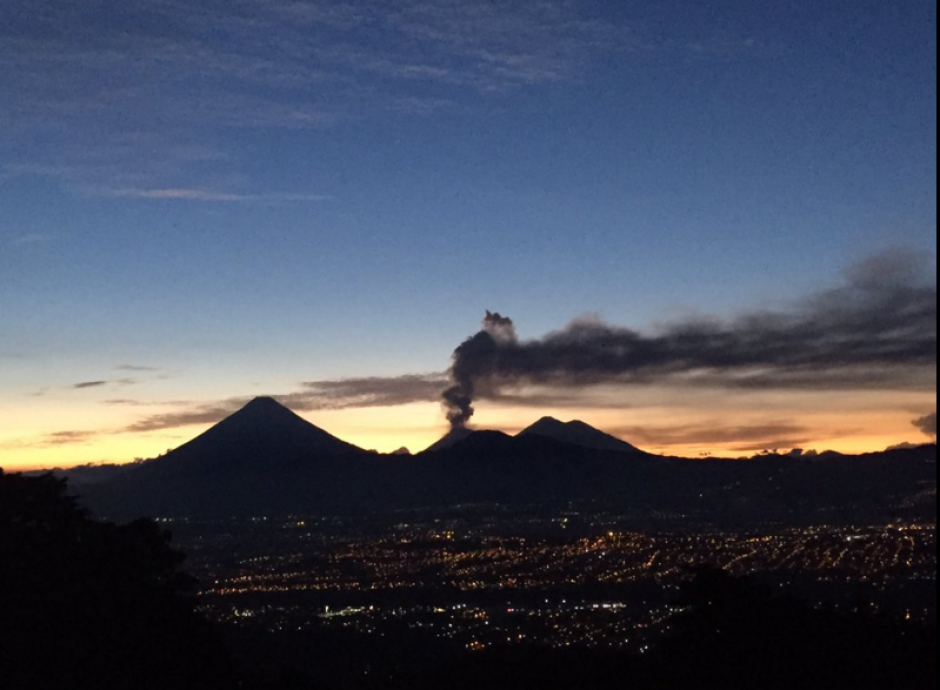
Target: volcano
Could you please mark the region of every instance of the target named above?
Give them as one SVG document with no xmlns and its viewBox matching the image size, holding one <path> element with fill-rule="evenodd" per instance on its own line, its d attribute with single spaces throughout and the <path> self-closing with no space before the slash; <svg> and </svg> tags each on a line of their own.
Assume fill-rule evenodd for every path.
<svg viewBox="0 0 940 690">
<path fill-rule="evenodd" d="M 366 452 L 341 440 L 301 418 L 272 398 L 262 397 L 252 401 L 242 409 L 187 444 L 148 464 L 152 469 L 175 473 L 200 474 L 227 471 L 268 471 L 297 463 L 300 459 L 360 453 Z"/>
<path fill-rule="evenodd" d="M 359 449 L 314 426 L 270 398 L 259 398 L 189 443 L 160 458 L 121 468 L 113 478 L 78 487 L 84 502 L 98 514 L 113 519 L 133 519 L 143 515 L 213 519 L 252 516 L 334 515 L 388 513 L 417 507 L 442 508 L 471 505 L 534 506 L 554 512 L 584 502 L 639 516 L 658 514 L 705 516 L 710 524 L 760 524 L 815 519 L 882 524 L 899 519 L 936 522 L 936 445 L 854 458 L 828 454 L 807 459 L 780 456 L 756 457 L 753 461 L 697 460 L 651 456 L 584 423 L 544 419 L 514 438 L 500 432 L 463 430 L 451 433 L 431 451 L 415 455 L 381 455 Z"/>
<path fill-rule="evenodd" d="M 588 449 L 629 453 L 641 452 L 637 447 L 592 427 L 584 422 L 576 421 L 565 423 L 550 417 L 546 417 L 519 434 L 519 437 L 538 436 L 552 439 L 559 442 Z"/>
<path fill-rule="evenodd" d="M 469 439 L 476 433 L 472 430 L 464 427 L 459 427 L 454 429 L 437 442 L 424 451 L 426 453 L 438 453 L 442 451 L 448 450 Z"/>
</svg>

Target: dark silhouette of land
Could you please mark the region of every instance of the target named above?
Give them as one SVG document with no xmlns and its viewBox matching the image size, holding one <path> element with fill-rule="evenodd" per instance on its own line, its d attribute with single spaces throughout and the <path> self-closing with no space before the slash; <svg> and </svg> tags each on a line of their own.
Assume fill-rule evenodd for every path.
<svg viewBox="0 0 940 690">
<path fill-rule="evenodd" d="M 749 579 L 735 579 L 718 570 L 695 572 L 672 599 L 683 612 L 674 622 L 674 631 L 645 654 L 583 649 L 504 648 L 475 654 L 405 628 L 395 636 L 272 634 L 258 630 L 238 632 L 207 623 L 196 614 L 191 580 L 181 569 L 183 557 L 169 547 L 169 535 L 147 520 L 119 527 L 94 519 L 67 496 L 65 482 L 51 476 L 31 477 L 0 475 L 0 687 L 21 690 L 93 688 L 100 690 L 206 690 L 236 688 L 247 690 L 436 690 L 440 688 L 510 690 L 656 690 L 680 686 L 692 690 L 739 688 L 826 690 L 922 690 L 936 686 L 936 629 L 891 615 L 871 613 L 861 605 L 851 612 L 815 609 Z"/>
<path fill-rule="evenodd" d="M 547 416 L 519 434 L 520 437 L 533 436 L 540 436 L 583 448 L 630 453 L 642 452 L 634 446 L 611 435 L 601 432 L 582 422 L 576 421 L 565 423 Z"/>
<path fill-rule="evenodd" d="M 169 688 L 200 690 L 231 687 L 235 679 L 224 672 L 228 661 L 218 639 L 208 624 L 195 613 L 194 583 L 181 569 L 183 557 L 168 546 L 168 536 L 150 521 L 137 521 L 120 527 L 94 520 L 67 495 L 65 483 L 50 476 L 30 478 L 0 474 L 0 687 L 21 690 L 72 690 L 79 688 L 162 690 Z"/>
<path fill-rule="evenodd" d="M 732 527 L 771 522 L 778 524 L 884 524 L 896 520 L 936 520 L 936 445 L 851 457 L 830 453 L 812 457 L 764 456 L 749 461 L 689 460 L 652 456 L 584 424 L 543 420 L 515 438 L 501 433 L 465 431 L 421 455 L 383 455 L 363 451 L 320 430 L 272 400 L 258 399 L 202 436 L 163 457 L 116 471 L 117 475 L 77 488 L 84 500 L 100 514 L 113 517 L 164 516 L 216 517 L 374 511 L 480 503 L 556 507 L 582 503 L 605 506 L 639 516 L 663 513 L 681 521 L 714 523 Z"/>
</svg>

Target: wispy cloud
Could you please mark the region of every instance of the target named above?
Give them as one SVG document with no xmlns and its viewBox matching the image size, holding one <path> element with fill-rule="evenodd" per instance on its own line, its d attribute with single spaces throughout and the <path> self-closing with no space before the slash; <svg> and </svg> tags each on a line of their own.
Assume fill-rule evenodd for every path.
<svg viewBox="0 0 940 690">
<path fill-rule="evenodd" d="M 379 377 L 312 382 L 304 384 L 304 392 L 285 396 L 283 400 L 302 410 L 309 411 L 321 409 L 337 409 L 398 406 L 421 402 L 435 402 L 439 399 L 441 390 L 448 382 L 445 374 L 432 374 L 430 375 L 414 375 L 386 378 Z"/>
<path fill-rule="evenodd" d="M 23 247 L 39 245 L 52 243 L 55 239 L 55 236 L 49 234 L 37 233 L 30 233 L 13 238 L 10 242 L 11 245 L 15 247 Z"/>
<path fill-rule="evenodd" d="M 812 433 L 808 428 L 788 422 L 772 422 L 755 425 L 730 425 L 717 419 L 714 423 L 677 426 L 654 427 L 633 426 L 614 429 L 613 432 L 635 443 L 663 446 L 740 444 L 742 450 L 762 450 L 768 448 L 780 448 L 779 439 L 783 438 L 792 439 L 783 444 L 789 448 L 812 441 Z"/>
<path fill-rule="evenodd" d="M 118 198 L 124 198 L 157 201 L 183 201 L 229 203 L 311 203 L 332 200 L 331 196 L 307 194 L 242 194 L 202 189 L 175 188 L 165 189 L 124 189 L 103 191 L 103 195 Z"/>
<path fill-rule="evenodd" d="M 63 431 L 47 435 L 41 442 L 40 445 L 48 447 L 62 446 L 79 444 L 88 442 L 93 440 L 99 436 L 99 432 L 85 431 Z"/>
<path fill-rule="evenodd" d="M 238 411 L 249 402 L 251 398 L 238 398 L 214 403 L 184 406 L 181 410 L 149 416 L 123 429 L 123 433 L 145 433 L 194 426 L 215 424 Z"/>
<path fill-rule="evenodd" d="M 103 387 L 108 385 L 109 382 L 105 381 L 92 381 L 90 382 L 84 382 L 78 383 L 73 385 L 73 389 L 78 390 L 83 390 Z"/>
<path fill-rule="evenodd" d="M 446 108 L 480 106 L 492 94 L 572 80 L 588 73 L 593 60 L 643 45 L 632 28 L 606 20 L 567 0 L 495 3 L 484 0 L 349 0 L 168 0 L 127 4 L 104 25 L 93 4 L 32 0 L 29 13 L 7 12 L 0 25 L 0 142 L 7 141 L 11 154 L 0 173 L 32 166 L 46 169 L 80 190 L 119 189 L 128 197 L 220 202 L 319 201 L 306 195 L 240 193 L 223 181 L 238 153 L 232 129 L 318 129 L 375 117 L 425 117 Z"/>
<path fill-rule="evenodd" d="M 70 387 L 74 390 L 81 390 L 98 389 L 113 386 L 131 386 L 136 385 L 140 382 L 135 379 L 129 378 L 124 378 L 116 380 L 101 380 L 76 383 Z"/>
<path fill-rule="evenodd" d="M 270 396 L 294 411 L 303 412 L 401 406 L 416 403 L 436 402 L 447 380 L 443 374 L 431 374 L 383 378 L 379 377 L 303 383 L 302 390 L 284 394 L 274 394 Z M 217 423 L 245 406 L 253 398 L 249 397 L 238 397 L 207 403 L 181 403 L 175 406 L 179 408 L 170 412 L 147 416 L 122 431 L 130 433 L 146 433 L 163 430 Z M 133 401 L 114 401 L 114 404 L 134 405 Z"/>
</svg>

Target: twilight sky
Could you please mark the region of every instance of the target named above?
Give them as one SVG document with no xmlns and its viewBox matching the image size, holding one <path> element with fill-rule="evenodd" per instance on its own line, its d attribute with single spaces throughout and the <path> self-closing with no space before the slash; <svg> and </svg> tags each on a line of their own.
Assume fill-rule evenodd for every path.
<svg viewBox="0 0 940 690">
<path fill-rule="evenodd" d="M 130 460 L 178 446 L 255 395 L 275 394 L 319 426 L 368 449 L 424 448 L 447 430 L 440 401 L 455 348 L 479 330 L 485 310 L 498 310 L 516 322 L 510 354 L 478 381 L 475 426 L 515 431 L 545 415 L 585 419 L 654 452 L 743 455 L 767 448 L 799 447 L 856 451 L 930 440 L 936 432 L 937 8 L 935 0 L 720 0 L 525 0 L 0 0 L 0 465 L 7 469 Z M 617 367 L 589 362 L 595 341 L 621 349 Z M 696 356 L 674 354 L 692 333 Z"/>
</svg>

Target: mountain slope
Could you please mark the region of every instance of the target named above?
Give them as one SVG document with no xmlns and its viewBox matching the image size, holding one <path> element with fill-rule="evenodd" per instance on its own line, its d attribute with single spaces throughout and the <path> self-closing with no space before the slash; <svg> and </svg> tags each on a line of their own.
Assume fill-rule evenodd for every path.
<svg viewBox="0 0 940 690">
<path fill-rule="evenodd" d="M 596 450 L 627 452 L 633 453 L 640 452 L 638 448 L 613 436 L 600 431 L 580 421 L 565 423 L 550 417 L 546 417 L 519 434 L 519 437 L 536 436 L 549 438 L 559 442 Z"/>
<path fill-rule="evenodd" d="M 78 487 L 88 506 L 100 515 L 121 519 L 148 516 L 225 518 L 234 516 L 339 515 L 472 505 L 532 508 L 554 512 L 575 505 L 602 506 L 642 522 L 654 514 L 682 526 L 692 522 L 738 526 L 765 524 L 886 524 L 900 520 L 936 521 L 936 445 L 856 457 L 830 455 L 811 458 L 772 456 L 746 461 L 705 460 L 693 461 L 648 455 L 585 425 L 545 420 L 516 438 L 495 432 L 468 432 L 443 449 L 414 456 L 384 456 L 360 450 L 311 425 L 270 399 L 259 399 L 188 444 L 162 458 L 128 468 L 110 481 Z"/>
<path fill-rule="evenodd" d="M 295 463 L 298 459 L 315 456 L 333 456 L 364 451 L 333 436 L 306 421 L 271 398 L 257 398 L 241 410 L 187 444 L 146 465 L 150 472 L 196 474 L 238 470 L 267 471 Z"/>
<path fill-rule="evenodd" d="M 458 428 L 451 431 L 437 442 L 424 451 L 426 453 L 438 453 L 442 451 L 448 450 L 472 437 L 476 432 L 472 430 L 464 428 Z"/>
</svg>

